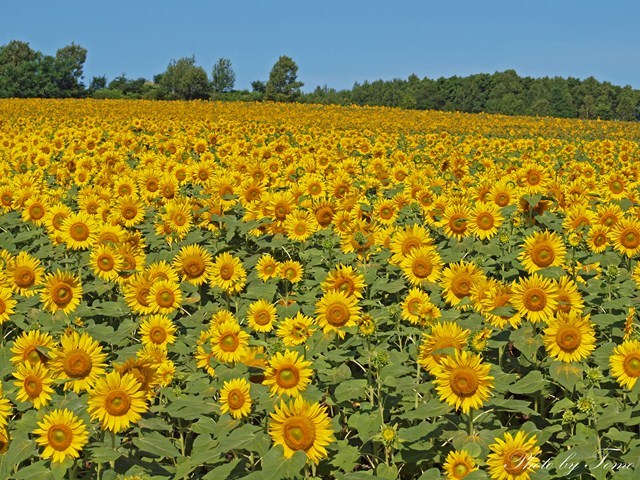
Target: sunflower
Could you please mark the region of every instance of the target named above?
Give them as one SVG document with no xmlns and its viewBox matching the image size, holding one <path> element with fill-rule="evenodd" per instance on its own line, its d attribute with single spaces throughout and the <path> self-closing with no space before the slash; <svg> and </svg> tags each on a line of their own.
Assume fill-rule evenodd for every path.
<svg viewBox="0 0 640 480">
<path fill-rule="evenodd" d="M 21 251 L 7 263 L 7 272 L 11 287 L 14 292 L 27 297 L 32 297 L 37 293 L 36 290 L 41 286 L 44 275 L 44 269 L 41 265 L 40 261 L 26 252 Z"/>
<path fill-rule="evenodd" d="M 153 313 L 158 313 L 163 315 L 167 315 L 172 313 L 182 305 L 182 293 L 180 289 L 180 285 L 168 280 L 159 280 L 152 284 L 149 290 L 149 293 L 146 300 Z"/>
<path fill-rule="evenodd" d="M 512 303 L 519 313 L 533 323 L 540 322 L 545 322 L 551 319 L 557 307 L 557 297 L 558 287 L 555 280 L 542 277 L 535 273 L 527 278 L 522 278 L 517 282 L 512 285 Z"/>
<path fill-rule="evenodd" d="M 443 350 L 449 349 L 453 349 L 452 353 L 455 352 L 461 352 L 467 344 L 470 333 L 468 329 L 463 330 L 459 325 L 453 322 L 436 322 L 429 333 L 423 335 L 418 357 L 418 363 L 429 372 L 432 373 L 438 368 L 443 358 L 450 355 L 450 354 Z"/>
<path fill-rule="evenodd" d="M 211 349 L 210 339 L 211 335 L 207 332 L 201 332 L 200 336 L 197 342 L 195 355 L 194 356 L 197 368 L 202 368 L 208 373 L 210 377 L 215 377 L 215 368 L 217 365 L 217 361 Z"/>
<path fill-rule="evenodd" d="M 22 215 L 22 220 L 25 222 L 31 222 L 38 226 L 42 226 L 44 222 L 44 218 L 49 207 L 47 199 L 39 194 L 28 199 L 23 206 Z"/>
<path fill-rule="evenodd" d="M 421 323 L 428 308 L 432 304 L 428 294 L 424 291 L 416 287 L 417 288 L 412 288 L 402 302 L 402 311 L 401 315 L 403 319 L 409 321 L 410 323 L 417 324 Z"/>
<path fill-rule="evenodd" d="M 542 450 L 536 445 L 537 438 L 534 434 L 530 439 L 524 431 L 518 431 L 514 438 L 510 433 L 505 432 L 502 439 L 495 437 L 495 443 L 489 446 L 491 452 L 487 458 L 488 470 L 492 480 L 530 480 L 530 474 L 540 468 L 540 461 L 538 457 Z"/>
<path fill-rule="evenodd" d="M 56 409 L 44 416 L 42 421 L 38 422 L 38 428 L 33 431 L 33 435 L 37 435 L 36 442 L 39 446 L 44 446 L 44 450 L 41 454 L 43 458 L 47 459 L 51 458 L 53 463 L 61 463 L 68 458 L 78 458 L 80 452 L 87 443 L 89 436 L 86 425 L 83 420 L 79 418 L 71 411 L 67 409 Z"/>
<path fill-rule="evenodd" d="M 213 329 L 210 341 L 212 354 L 221 362 L 238 362 L 246 355 L 248 346 L 249 335 L 241 329 L 239 324 L 232 320 L 228 320 L 219 324 Z"/>
<path fill-rule="evenodd" d="M 244 379 L 233 379 L 224 382 L 224 386 L 220 391 L 220 395 L 221 411 L 223 414 L 229 412 L 233 418 L 240 419 L 248 416 L 251 410 L 252 402 L 250 394 L 250 384 Z"/>
<path fill-rule="evenodd" d="M 452 451 L 448 454 L 443 467 L 447 480 L 461 480 L 473 471 L 478 470 L 475 460 L 464 450 L 455 450 L 457 451 Z"/>
<path fill-rule="evenodd" d="M 326 412 L 326 407 L 322 407 L 318 403 L 310 404 L 300 396 L 286 404 L 283 400 L 279 407 L 275 406 L 275 412 L 270 414 L 269 433 L 275 444 L 283 446 L 285 458 L 289 458 L 297 451 L 301 450 L 305 452 L 308 462 L 317 464 L 322 459 L 328 456 L 326 448 L 334 439 L 331 421 Z"/>
<path fill-rule="evenodd" d="M 433 373 L 436 378 L 432 381 L 442 401 L 459 409 L 466 414 L 472 409 L 480 409 L 488 399 L 494 386 L 493 377 L 489 375 L 491 365 L 482 363 L 482 356 L 466 351 L 456 351 L 454 355 L 441 358 L 440 363 Z"/>
<path fill-rule="evenodd" d="M 620 345 L 616 346 L 609 360 L 611 370 L 611 374 L 621 386 L 631 390 L 635 385 L 637 380 L 640 375 L 640 340 L 627 340 Z"/>
<path fill-rule="evenodd" d="M 462 303 L 470 295 L 472 287 L 478 281 L 485 275 L 473 262 L 466 262 L 461 260 L 460 262 L 450 264 L 443 270 L 441 282 L 445 299 L 450 305 L 456 307 Z M 462 308 L 466 308 L 463 303 Z"/>
<path fill-rule="evenodd" d="M 554 232 L 545 231 L 536 233 L 524 239 L 523 250 L 518 257 L 529 274 L 548 267 L 562 266 L 565 260 L 566 248 L 561 237 Z"/>
<path fill-rule="evenodd" d="M 584 308 L 584 302 L 579 291 L 576 283 L 568 276 L 561 276 L 558 282 L 558 290 L 556 296 L 557 305 L 556 310 L 562 312 L 567 313 L 572 312 L 581 313 Z"/>
<path fill-rule="evenodd" d="M 148 315 L 152 313 L 154 309 L 150 304 L 148 299 L 153 282 L 148 277 L 147 272 L 141 272 L 133 275 L 126 280 L 122 288 L 125 300 L 130 309 L 135 313 L 141 315 Z"/>
<path fill-rule="evenodd" d="M 311 212 L 303 210 L 296 210 L 288 215 L 284 223 L 284 227 L 287 237 L 293 241 L 304 242 L 314 234 L 319 228 L 318 224 L 315 217 Z"/>
<path fill-rule="evenodd" d="M 258 276 L 262 281 L 266 281 L 277 276 L 278 274 L 280 263 L 276 260 L 269 254 L 263 254 L 258 261 L 256 265 L 256 269 Z"/>
<path fill-rule="evenodd" d="M 12 411 L 12 407 L 10 401 L 4 397 L 3 391 L 0 385 L 0 428 L 5 428 L 7 425 L 7 420 Z"/>
<path fill-rule="evenodd" d="M 97 236 L 97 222 L 92 216 L 84 212 L 72 213 L 63 220 L 61 227 L 61 232 L 62 238 L 70 249 L 77 250 L 85 250 L 95 243 Z"/>
<path fill-rule="evenodd" d="M 609 233 L 609 238 L 615 250 L 628 257 L 632 257 L 640 253 L 640 220 L 636 219 L 628 219 L 622 218 Z"/>
<path fill-rule="evenodd" d="M 321 286 L 322 290 L 326 292 L 334 290 L 343 292 L 349 296 L 353 295 L 358 298 L 362 298 L 365 285 L 364 276 L 356 271 L 353 267 L 340 264 L 330 271 Z"/>
<path fill-rule="evenodd" d="M 404 227 L 404 229 L 398 229 L 392 237 L 389 247 L 393 255 L 391 260 L 398 265 L 413 249 L 424 246 L 428 246 L 433 244 L 433 240 L 426 229 L 420 225 L 415 224 Z"/>
<path fill-rule="evenodd" d="M 138 332 L 141 338 L 143 345 L 154 345 L 166 348 L 167 345 L 175 342 L 176 336 L 175 338 L 176 327 L 170 319 L 163 315 L 152 315 L 141 322 Z"/>
<path fill-rule="evenodd" d="M 597 216 L 598 214 L 597 223 L 600 225 L 607 228 L 607 231 L 611 229 L 624 217 L 624 213 L 621 207 L 614 203 L 607 203 L 597 207 Z"/>
<path fill-rule="evenodd" d="M 145 210 L 138 196 L 136 195 L 124 195 L 117 201 L 114 208 L 114 212 L 119 223 L 125 227 L 130 228 L 140 224 L 144 219 Z"/>
<path fill-rule="evenodd" d="M 212 271 L 213 264 L 211 254 L 200 245 L 195 244 L 182 247 L 174 259 L 172 265 L 181 276 L 183 281 L 186 281 L 195 285 L 200 285 L 204 283 L 207 277 Z"/>
<path fill-rule="evenodd" d="M 216 257 L 212 266 L 208 278 L 211 286 L 220 288 L 227 293 L 238 293 L 244 288 L 247 274 L 240 260 L 228 252 L 223 252 Z"/>
<path fill-rule="evenodd" d="M 137 358 L 128 358 L 124 363 L 114 364 L 114 369 L 121 375 L 129 374 L 135 378 L 140 390 L 146 394 L 147 398 L 153 398 L 155 387 L 159 385 L 160 380 L 157 369 L 158 365 L 155 358 L 148 356 Z"/>
<path fill-rule="evenodd" d="M 145 272 L 150 281 L 153 283 L 160 280 L 167 280 L 176 284 L 180 282 L 180 279 L 177 272 L 168 262 L 162 260 L 155 262 L 151 263 L 145 270 Z"/>
<path fill-rule="evenodd" d="M 347 296 L 343 291 L 331 291 L 325 293 L 321 299 L 316 304 L 316 312 L 319 325 L 325 333 L 332 331 L 337 332 L 341 339 L 345 334 L 342 328 L 347 327 L 356 326 L 361 309 L 357 304 L 357 298 L 353 296 Z"/>
<path fill-rule="evenodd" d="M 400 266 L 404 275 L 412 285 L 416 285 L 421 286 L 425 284 L 438 282 L 441 276 L 443 264 L 440 256 L 434 246 L 423 246 L 414 249 L 401 261 Z"/>
<path fill-rule="evenodd" d="M 50 349 L 54 348 L 54 341 L 50 334 L 41 332 L 36 329 L 24 332 L 14 341 L 11 351 L 14 355 L 10 360 L 15 366 L 25 362 L 35 365 L 40 363 L 47 364 L 49 357 L 45 354 L 48 354 Z"/>
<path fill-rule="evenodd" d="M 304 270 L 302 265 L 300 262 L 292 260 L 287 260 L 280 263 L 278 269 L 278 276 L 282 279 L 287 280 L 292 283 L 297 283 L 301 281 L 304 274 Z"/>
<path fill-rule="evenodd" d="M 549 355 L 563 362 L 581 361 L 587 358 L 595 349 L 595 331 L 589 315 L 582 316 L 575 312 L 566 313 L 558 312 L 555 318 L 548 322 L 548 326 L 544 331 L 544 335 L 543 339 L 545 347 Z"/>
<path fill-rule="evenodd" d="M 5 427 L 0 427 L 0 455 L 2 455 L 7 452 L 9 446 L 10 440 L 10 438 L 7 431 Z"/>
<path fill-rule="evenodd" d="M 44 287 L 40 295 L 45 308 L 52 313 L 60 311 L 68 314 L 74 311 L 80 303 L 82 295 L 82 288 L 79 278 L 68 272 L 56 270 L 56 273 L 45 275 Z"/>
<path fill-rule="evenodd" d="M 106 363 L 104 361 L 107 356 L 98 342 L 92 339 L 88 333 L 81 333 L 73 332 L 60 338 L 60 346 L 51 352 L 52 356 L 49 366 L 54 378 L 66 380 L 64 387 L 65 391 L 71 389 L 77 393 L 90 389 L 105 372 Z"/>
<path fill-rule="evenodd" d="M 316 329 L 314 320 L 310 317 L 298 312 L 294 317 L 285 319 L 281 321 L 275 334 L 281 339 L 285 346 L 290 347 L 300 345 L 306 342 Z"/>
<path fill-rule="evenodd" d="M 4 323 L 9 320 L 10 316 L 14 313 L 14 309 L 17 303 L 17 301 L 12 298 L 12 292 L 10 288 L 4 287 L 0 285 L 0 326 Z"/>
<path fill-rule="evenodd" d="M 265 377 L 263 384 L 269 386 L 271 395 L 279 395 L 286 394 L 292 397 L 297 397 L 306 389 L 310 382 L 313 374 L 313 370 L 308 368 L 312 363 L 303 359 L 296 351 L 287 350 L 283 353 L 277 352 L 269 359 L 269 365 L 265 372 Z"/>
<path fill-rule="evenodd" d="M 268 332 L 274 329 L 274 323 L 277 319 L 276 308 L 270 303 L 264 299 L 260 299 L 250 305 L 247 314 L 248 326 L 258 332 Z"/>
<path fill-rule="evenodd" d="M 508 180 L 500 180 L 492 186 L 488 193 L 489 198 L 499 207 L 507 207 L 517 196 L 516 187 L 514 183 Z"/>
<path fill-rule="evenodd" d="M 336 206 L 331 202 L 327 200 L 319 200 L 313 202 L 312 209 L 314 213 L 315 218 L 320 228 L 325 228 L 329 226 L 332 222 L 336 211 Z"/>
<path fill-rule="evenodd" d="M 183 200 L 172 200 L 165 205 L 165 213 L 161 216 L 161 220 L 166 223 L 178 239 L 182 239 L 191 229 L 193 225 L 193 218 L 191 206 Z"/>
<path fill-rule="evenodd" d="M 442 218 L 436 225 L 442 228 L 444 233 L 448 237 L 452 237 L 461 240 L 468 235 L 468 228 L 472 213 L 471 209 L 465 205 L 457 203 L 446 206 Z"/>
<path fill-rule="evenodd" d="M 488 239 L 494 236 L 504 221 L 500 208 L 496 204 L 478 202 L 470 213 L 468 225 L 469 232 L 476 237 L 482 240 Z"/>
<path fill-rule="evenodd" d="M 97 381 L 93 389 L 89 391 L 88 406 L 87 410 L 92 420 L 96 419 L 100 421 L 102 429 L 111 431 L 115 434 L 125 430 L 132 424 L 140 420 L 141 414 L 147 411 L 148 407 L 145 398 L 145 392 L 141 390 L 138 380 L 130 374 L 121 375 L 118 371 L 113 371 Z"/>
<path fill-rule="evenodd" d="M 511 286 L 497 282 L 489 291 L 486 296 L 482 301 L 482 308 L 481 312 L 484 316 L 488 323 L 502 330 L 508 324 L 513 328 L 518 328 L 523 320 L 519 312 L 512 315 L 498 315 L 492 312 L 497 309 L 503 307 L 512 307 L 512 290 Z"/>
<path fill-rule="evenodd" d="M 383 198 L 378 200 L 374 202 L 373 207 L 373 217 L 375 221 L 380 223 L 384 225 L 392 225 L 396 221 L 399 211 L 396 202 L 392 199 L 387 199 Z"/>
<path fill-rule="evenodd" d="M 106 223 L 104 223 L 100 225 L 99 224 L 96 235 L 96 240 L 94 245 L 106 245 L 108 244 L 117 245 L 121 243 L 125 237 L 125 232 L 124 228 L 119 225 L 113 225 Z"/>
<path fill-rule="evenodd" d="M 122 269 L 123 261 L 122 257 L 114 247 L 109 245 L 97 245 L 91 250 L 90 260 L 90 264 L 95 275 L 105 281 L 115 281 L 119 279 L 119 273 Z"/>
<path fill-rule="evenodd" d="M 608 238 L 609 228 L 601 225 L 595 225 L 590 229 L 589 234 L 587 240 L 587 245 L 593 253 L 601 253 L 605 250 L 608 245 Z"/>
<path fill-rule="evenodd" d="M 19 388 L 16 397 L 19 401 L 32 403 L 35 409 L 39 409 L 48 404 L 51 399 L 51 395 L 54 391 L 51 387 L 53 380 L 49 371 L 42 363 L 37 363 L 33 364 L 26 362 L 20 364 L 17 369 L 13 374 L 16 379 L 14 385 Z"/>
</svg>

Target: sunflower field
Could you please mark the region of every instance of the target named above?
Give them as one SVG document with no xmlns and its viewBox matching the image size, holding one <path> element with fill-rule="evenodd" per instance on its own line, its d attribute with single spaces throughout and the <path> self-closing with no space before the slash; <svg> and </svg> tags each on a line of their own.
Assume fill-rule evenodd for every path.
<svg viewBox="0 0 640 480">
<path fill-rule="evenodd" d="M 0 479 L 421 479 L 514 480 L 583 478 L 633 480 L 640 476 L 640 310 L 640 124 L 308 105 L 72 100 L 1 100 L 0 109 Z"/>
</svg>

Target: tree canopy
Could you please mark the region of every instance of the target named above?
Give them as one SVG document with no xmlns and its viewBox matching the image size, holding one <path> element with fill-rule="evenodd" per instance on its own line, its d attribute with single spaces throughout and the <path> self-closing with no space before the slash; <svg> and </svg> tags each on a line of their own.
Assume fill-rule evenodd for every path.
<svg viewBox="0 0 640 480">
<path fill-rule="evenodd" d="M 266 83 L 264 98 L 268 100 L 284 102 L 290 102 L 298 100 L 301 95 L 301 88 L 304 84 L 297 80 L 297 75 L 298 67 L 291 57 L 285 56 L 280 56 L 276 63 L 272 67 L 269 77 L 269 79 Z"/>
</svg>

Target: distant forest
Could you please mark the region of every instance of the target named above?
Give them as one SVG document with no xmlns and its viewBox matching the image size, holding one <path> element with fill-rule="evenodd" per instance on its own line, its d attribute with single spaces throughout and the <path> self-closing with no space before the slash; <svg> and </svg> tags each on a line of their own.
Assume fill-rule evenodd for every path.
<svg viewBox="0 0 640 480">
<path fill-rule="evenodd" d="M 25 42 L 14 40 L 0 47 L 0 98 L 20 97 L 25 98 L 138 98 L 160 100 L 176 100 L 210 99 L 226 101 L 275 101 L 349 105 L 363 105 L 397 107 L 408 109 L 498 113 L 508 115 L 525 115 L 591 119 L 640 121 L 640 91 L 628 86 L 622 87 L 590 77 L 585 79 L 555 77 L 533 78 L 520 76 L 513 70 L 489 74 L 483 73 L 462 77 L 420 78 L 414 75 L 401 79 L 356 82 L 352 89 L 338 90 L 323 85 L 308 93 L 302 92 L 303 83 L 297 80 L 298 65 L 289 57 L 281 56 L 273 66 L 268 80 L 254 80 L 251 90 L 235 90 L 235 75 L 230 59 L 220 58 L 209 73 L 197 65 L 194 56 L 171 61 L 165 71 L 151 78 L 127 78 L 124 74 L 110 80 L 103 76 L 93 77 L 86 86 L 83 82 L 83 71 L 87 50 L 73 43 L 58 50 L 54 56 L 35 51 Z"/>
</svg>

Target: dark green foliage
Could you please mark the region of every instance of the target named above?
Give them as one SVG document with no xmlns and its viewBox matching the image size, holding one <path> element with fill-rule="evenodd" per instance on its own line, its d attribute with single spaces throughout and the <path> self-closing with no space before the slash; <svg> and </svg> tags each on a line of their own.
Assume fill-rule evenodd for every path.
<svg viewBox="0 0 640 480">
<path fill-rule="evenodd" d="M 269 79 L 266 84 L 264 100 L 268 100 L 284 102 L 290 102 L 298 100 L 301 95 L 301 88 L 304 84 L 297 80 L 297 74 L 298 66 L 289 56 L 281 56 L 274 65 L 270 73 Z"/>
<path fill-rule="evenodd" d="M 236 77 L 235 73 L 232 68 L 231 61 L 226 58 L 220 58 L 213 67 L 212 74 L 212 84 L 213 92 L 218 94 L 232 91 L 235 85 Z"/>
<path fill-rule="evenodd" d="M 166 70 L 159 79 L 160 97 L 168 99 L 181 99 L 185 100 L 204 99 L 209 98 L 210 94 L 210 86 L 205 70 L 195 64 L 195 57 L 184 57 L 177 60 L 172 60 Z"/>
</svg>

